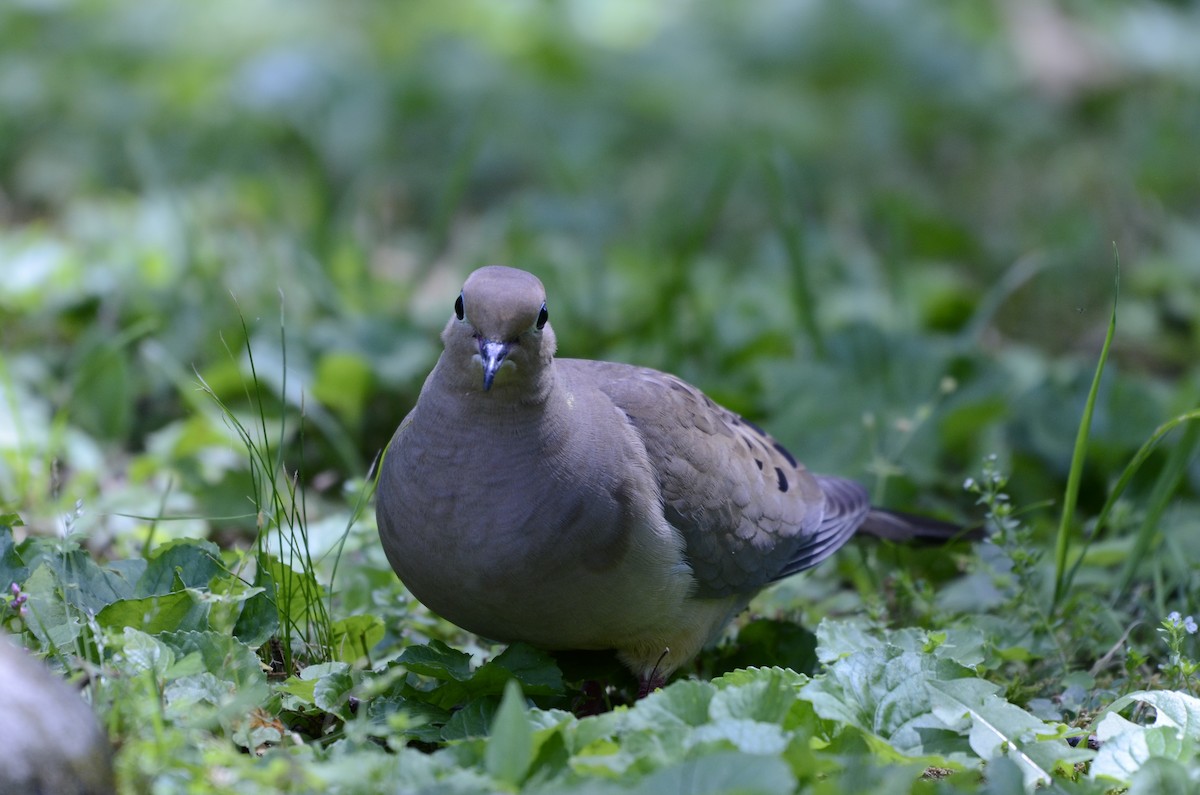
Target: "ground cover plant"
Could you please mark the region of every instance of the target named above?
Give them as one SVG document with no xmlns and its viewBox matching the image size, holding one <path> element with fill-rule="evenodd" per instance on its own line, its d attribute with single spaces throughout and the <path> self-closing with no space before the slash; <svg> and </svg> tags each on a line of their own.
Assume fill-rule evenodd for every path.
<svg viewBox="0 0 1200 795">
<path fill-rule="evenodd" d="M 84 693 L 113 739 L 121 792 L 644 792 L 1081 793 L 1190 791 L 1197 780 L 1198 427 L 1197 308 L 1200 304 L 1197 11 L 1190 3 L 992 4 L 833 2 L 306 4 L 94 0 L 0 6 L 0 606 L 4 628 Z M 404 592 L 385 561 L 374 528 L 372 462 L 416 397 L 464 274 L 490 262 L 536 271 L 553 298 L 562 353 L 643 364 L 677 373 L 779 437 L 813 469 L 862 479 L 880 504 L 990 528 L 986 544 L 912 549 L 865 543 L 763 593 L 720 644 L 664 689 L 636 703 L 612 659 L 489 644 L 434 617 Z"/>
</svg>

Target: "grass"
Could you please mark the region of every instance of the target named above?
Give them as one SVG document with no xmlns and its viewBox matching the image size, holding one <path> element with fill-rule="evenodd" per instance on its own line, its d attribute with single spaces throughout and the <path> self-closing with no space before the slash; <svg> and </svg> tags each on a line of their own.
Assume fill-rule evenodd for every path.
<svg viewBox="0 0 1200 795">
<path fill-rule="evenodd" d="M 170 4 L 13 5 L 0 10 L 0 186 L 0 514 L 0 568 L 5 628 L 85 688 L 116 742 L 122 792 L 663 791 L 698 782 L 765 792 L 893 791 L 988 792 L 1155 790 L 1196 775 L 1185 714 L 1193 706 L 1197 577 L 1196 425 L 1197 189 L 1186 170 L 1198 132 L 1192 62 L 1164 31 L 1197 27 L 1187 8 L 1143 2 L 1052 10 L 1084 49 L 1058 48 L 1088 66 L 1077 83 L 1049 92 L 1047 64 L 1028 59 L 1031 30 L 997 6 L 855 1 L 728 8 L 714 2 L 647 13 L 624 3 L 515 7 L 490 4 L 309 6 L 281 17 L 273 7 L 211 3 L 202 14 Z M 811 469 L 860 478 L 888 506 L 997 528 L 994 544 L 937 550 L 858 545 L 811 573 L 770 588 L 686 677 L 646 702 L 584 720 L 563 713 L 596 695 L 583 682 L 613 673 L 610 662 L 493 646 L 437 619 L 406 594 L 387 566 L 372 525 L 372 462 L 417 396 L 463 274 L 493 261 L 529 268 L 545 280 L 563 355 L 615 359 L 672 370 L 782 439 Z M 1100 732 L 1109 747 L 1085 759 L 1064 738 Z M 1121 249 L 1119 297 L 1107 259 L 1110 240 Z M 1152 31 L 1153 58 L 1129 31 Z M 1121 753 L 1154 747 L 1153 762 Z"/>
</svg>

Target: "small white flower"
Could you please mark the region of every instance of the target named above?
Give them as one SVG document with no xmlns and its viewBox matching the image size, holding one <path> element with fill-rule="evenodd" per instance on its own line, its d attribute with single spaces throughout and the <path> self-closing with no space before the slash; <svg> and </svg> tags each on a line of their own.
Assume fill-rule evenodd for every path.
<svg viewBox="0 0 1200 795">
<path fill-rule="evenodd" d="M 1183 620 L 1183 625 L 1188 634 L 1196 634 L 1198 627 L 1196 622 L 1190 614 Z"/>
</svg>

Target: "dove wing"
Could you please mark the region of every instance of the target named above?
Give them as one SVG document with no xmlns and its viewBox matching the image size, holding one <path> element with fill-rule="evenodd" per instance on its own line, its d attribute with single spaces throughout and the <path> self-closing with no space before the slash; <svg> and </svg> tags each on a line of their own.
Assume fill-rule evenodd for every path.
<svg viewBox="0 0 1200 795">
<path fill-rule="evenodd" d="M 596 388 L 609 398 L 639 433 L 658 481 L 666 520 L 684 537 L 686 555 L 697 583 L 696 596 L 710 598 L 751 593 L 778 578 L 815 565 L 845 543 L 862 522 L 868 510 L 867 494 L 853 481 L 815 477 L 780 444 L 755 425 L 719 405 L 691 385 L 674 376 L 654 370 L 615 363 L 562 359 L 556 362 L 567 384 Z"/>
</svg>

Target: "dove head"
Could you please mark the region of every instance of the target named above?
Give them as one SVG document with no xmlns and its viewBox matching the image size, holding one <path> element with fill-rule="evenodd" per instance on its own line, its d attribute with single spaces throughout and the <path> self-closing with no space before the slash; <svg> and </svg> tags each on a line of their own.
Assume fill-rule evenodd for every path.
<svg viewBox="0 0 1200 795">
<path fill-rule="evenodd" d="M 469 374 L 475 388 L 490 391 L 493 385 L 518 385 L 534 383 L 553 357 L 556 345 L 554 334 L 549 324 L 544 287 L 536 277 L 526 271 L 500 266 L 487 266 L 474 271 L 468 278 L 454 305 L 454 313 L 442 335 L 446 353 L 458 375 Z"/>
</svg>

